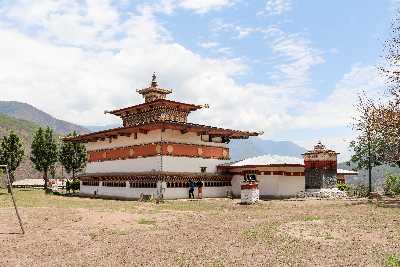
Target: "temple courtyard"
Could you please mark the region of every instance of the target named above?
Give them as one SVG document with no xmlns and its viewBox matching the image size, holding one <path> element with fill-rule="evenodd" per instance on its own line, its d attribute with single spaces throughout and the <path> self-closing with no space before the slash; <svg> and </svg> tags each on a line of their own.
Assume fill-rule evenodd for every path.
<svg viewBox="0 0 400 267">
<path fill-rule="evenodd" d="M 291 265 L 297 266 L 391 266 L 400 256 L 400 210 L 399 203 L 395 201 L 341 200 L 279 200 L 261 201 L 255 205 L 247 206 L 239 204 L 239 200 L 233 199 L 173 200 L 158 204 L 147 202 L 108 200 L 48 195 L 39 190 L 18 189 L 15 193 L 27 234 L 21 235 L 10 197 L 4 189 L 0 190 L 0 266 L 117 266 L 125 264 L 131 266 L 273 266 Z"/>
</svg>

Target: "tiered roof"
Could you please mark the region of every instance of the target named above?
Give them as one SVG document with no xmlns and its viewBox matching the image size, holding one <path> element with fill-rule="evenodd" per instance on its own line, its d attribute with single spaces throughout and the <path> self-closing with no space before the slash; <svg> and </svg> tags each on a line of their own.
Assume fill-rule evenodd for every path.
<svg viewBox="0 0 400 267">
<path fill-rule="evenodd" d="M 158 84 L 156 80 L 156 76 L 154 72 L 152 76 L 152 81 L 150 87 L 138 90 L 136 91 L 140 94 L 145 98 L 145 102 L 151 102 L 158 99 L 165 99 L 167 94 L 173 93 L 172 92 L 172 90 L 160 88 L 159 89 Z"/>
<path fill-rule="evenodd" d="M 327 149 L 320 141 L 316 144 L 318 145 L 315 145 L 313 150 L 308 151 L 301 155 L 307 155 L 323 153 L 332 154 L 341 154 L 339 153 L 338 153 L 333 150 Z"/>
<path fill-rule="evenodd" d="M 302 159 L 295 157 L 276 155 L 267 154 L 267 155 L 258 156 L 231 163 L 227 166 L 237 167 L 244 166 L 263 166 L 270 165 L 268 166 L 280 165 L 278 166 L 285 165 L 302 166 L 305 164 L 304 163 L 303 159 Z"/>
<path fill-rule="evenodd" d="M 134 133 L 146 133 L 151 130 L 160 129 L 164 130 L 169 129 L 179 130 L 183 133 L 188 132 L 194 132 L 200 135 L 206 135 L 236 139 L 248 138 L 250 136 L 258 136 L 257 132 L 240 131 L 195 124 L 187 122 L 187 117 L 190 112 L 197 110 L 203 107 L 208 107 L 208 105 L 200 105 L 177 102 L 165 99 L 167 95 L 173 91 L 167 89 L 159 88 L 157 83 L 155 74 L 153 74 L 150 87 L 136 91 L 145 98 L 145 103 L 105 112 L 121 117 L 123 121 L 123 127 L 116 128 L 103 131 L 86 134 L 75 137 L 69 137 L 64 140 L 75 141 L 90 142 L 120 136 L 128 136 Z"/>
<path fill-rule="evenodd" d="M 190 123 L 184 123 L 165 121 L 167 122 L 157 122 L 149 123 L 127 127 L 121 127 L 82 135 L 74 137 L 68 137 L 68 141 L 79 141 L 88 142 L 100 140 L 108 138 L 113 138 L 119 136 L 129 136 L 134 133 L 142 133 L 146 134 L 147 132 L 152 130 L 159 129 L 165 130 L 166 129 L 179 130 L 183 133 L 188 132 L 194 132 L 201 136 L 201 134 L 205 135 L 207 134 L 213 136 L 227 137 L 231 139 L 245 139 L 251 136 L 256 136 L 259 134 L 256 132 L 240 131 L 196 124 Z"/>
<path fill-rule="evenodd" d="M 163 107 L 172 108 L 188 112 L 203 108 L 202 107 L 201 105 L 190 104 L 164 99 L 157 99 L 150 102 L 143 103 L 141 104 L 123 108 L 106 112 L 114 115 L 123 117 L 123 116 L 128 114 L 131 113 L 138 113 L 146 109 L 150 109 L 157 106 L 158 107 Z"/>
</svg>

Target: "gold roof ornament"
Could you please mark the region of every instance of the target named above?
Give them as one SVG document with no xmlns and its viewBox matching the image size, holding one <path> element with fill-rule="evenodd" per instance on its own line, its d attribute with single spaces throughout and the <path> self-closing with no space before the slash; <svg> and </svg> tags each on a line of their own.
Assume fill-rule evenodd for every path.
<svg viewBox="0 0 400 267">
<path fill-rule="evenodd" d="M 157 81 L 156 80 L 157 76 L 156 78 L 156 74 L 154 71 L 152 77 L 151 87 L 157 87 L 158 85 Z"/>
<path fill-rule="evenodd" d="M 317 144 L 317 145 L 314 146 L 314 150 L 325 150 L 326 148 L 322 143 L 320 140 Z"/>
<path fill-rule="evenodd" d="M 145 102 L 151 102 L 160 99 L 166 99 L 166 95 L 172 93 L 172 90 L 167 89 L 159 88 L 156 80 L 157 78 L 155 71 L 152 76 L 150 87 L 138 90 L 136 91 L 140 94 L 145 98 Z"/>
</svg>

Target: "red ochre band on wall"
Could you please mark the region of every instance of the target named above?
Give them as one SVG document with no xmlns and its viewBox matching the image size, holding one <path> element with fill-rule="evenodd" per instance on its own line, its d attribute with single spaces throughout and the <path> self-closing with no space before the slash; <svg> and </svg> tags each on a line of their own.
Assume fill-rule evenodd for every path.
<svg viewBox="0 0 400 267">
<path fill-rule="evenodd" d="M 256 183 L 252 183 L 250 184 L 242 184 L 241 187 L 242 191 L 244 189 L 256 189 L 258 188 L 258 184 Z"/>
<path fill-rule="evenodd" d="M 273 176 L 303 176 L 305 175 L 304 172 L 295 172 L 277 171 L 254 171 L 251 173 L 254 173 L 258 175 Z M 234 174 L 244 175 L 245 173 L 242 171 L 238 171 L 232 170 L 234 171 L 229 171 L 229 173 Z"/>
<path fill-rule="evenodd" d="M 96 162 L 116 160 L 155 156 L 160 155 L 183 157 L 192 157 L 212 159 L 220 159 L 229 160 L 229 148 L 209 146 L 192 145 L 188 144 L 166 143 L 153 143 L 150 144 L 122 147 L 92 151 L 88 151 L 88 162 Z"/>
<path fill-rule="evenodd" d="M 337 161 L 306 161 L 305 159 L 304 164 L 306 169 L 314 168 L 323 169 L 337 169 Z"/>
</svg>

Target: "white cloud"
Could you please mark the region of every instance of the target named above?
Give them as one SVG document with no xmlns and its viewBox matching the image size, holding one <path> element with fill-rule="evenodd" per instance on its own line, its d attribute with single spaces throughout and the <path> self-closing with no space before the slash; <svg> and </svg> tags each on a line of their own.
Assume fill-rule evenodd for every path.
<svg viewBox="0 0 400 267">
<path fill-rule="evenodd" d="M 141 102 L 134 89 L 146 86 L 152 71 L 160 72 L 160 83 L 175 89 L 175 98 L 192 102 L 209 103 L 214 109 L 197 117 L 198 120 L 205 117 L 212 117 L 215 122 L 221 125 L 224 118 L 231 117 L 232 113 L 225 109 L 232 105 L 238 105 L 242 95 L 251 99 L 250 89 L 238 86 L 232 77 L 245 71 L 246 67 L 237 59 L 217 59 L 203 58 L 168 38 L 168 32 L 155 21 L 154 14 L 143 9 L 141 14 L 132 14 L 128 19 L 116 26 L 123 32 L 123 38 L 106 40 L 94 34 L 93 39 L 86 40 L 85 47 L 68 47 L 52 40 L 52 36 L 33 37 L 15 30 L 0 30 L 0 38 L 5 41 L 0 43 L 0 55 L 2 59 L 0 63 L 0 91 L 3 99 L 13 99 L 30 103 L 60 118 L 80 124 L 106 123 L 103 110 Z M 117 52 L 110 52 L 106 50 L 88 49 L 96 46 L 100 41 L 104 41 L 103 46 L 115 48 Z M 82 14 L 73 14 L 69 9 L 66 21 L 75 23 Z M 93 26 L 77 23 L 81 28 L 76 31 L 82 31 L 88 27 L 90 31 L 99 27 L 96 23 Z M 80 42 L 82 37 L 78 35 L 71 35 L 68 44 Z M 243 126 L 241 122 L 230 119 L 230 125 Z M 45 28 L 49 21 L 45 19 L 42 23 L 34 22 Z M 232 94 L 232 90 L 236 91 L 228 101 L 221 101 Z M 221 113 L 221 118 L 216 117 L 214 112 Z M 40 18 L 48 18 L 44 12 Z M 52 30 L 57 29 L 57 23 Z M 63 23 L 58 25 L 62 29 Z"/>
<path fill-rule="evenodd" d="M 156 13 L 172 14 L 175 10 L 179 8 L 192 11 L 199 14 L 203 14 L 215 10 L 219 10 L 225 7 L 229 7 L 235 4 L 235 0 L 161 0 L 156 2 L 139 5 L 139 9 L 142 11 L 152 12 L 153 13 L 158 12 Z"/>
<path fill-rule="evenodd" d="M 248 36 L 253 33 L 265 33 L 265 29 L 257 27 L 246 27 L 229 23 L 224 23 L 222 20 L 218 19 L 219 20 L 215 20 L 214 25 L 212 29 L 212 31 L 217 32 L 231 32 L 235 33 L 235 37 L 234 38 L 238 39 L 242 39 Z"/>
<path fill-rule="evenodd" d="M 219 43 L 217 42 L 203 42 L 199 44 L 199 46 L 206 49 L 215 48 L 219 46 Z"/>
<path fill-rule="evenodd" d="M 337 82 L 335 87 L 328 97 L 318 102 L 308 103 L 302 107 L 304 113 L 296 118 L 292 125 L 294 127 L 307 128 L 311 129 L 320 128 L 325 128 L 343 126 L 350 126 L 352 119 L 356 114 L 354 104 L 357 103 L 358 95 L 364 91 L 368 92 L 369 96 L 374 96 L 379 97 L 384 86 L 384 79 L 379 75 L 375 66 L 368 66 L 354 65 L 349 72 L 345 74 L 341 80 Z"/>
<path fill-rule="evenodd" d="M 113 39 L 118 32 L 118 27 L 119 15 L 115 7 L 111 6 L 111 0 L 88 0 L 83 4 L 78 1 L 63 0 L 57 1 L 51 0 L 35 1 L 17 0 L 0 10 L 1 15 L 15 22 L 20 30 L 65 45 L 69 45 L 96 48 L 105 48 L 104 43 Z"/>
<path fill-rule="evenodd" d="M 120 20 L 117 9 L 107 2 L 95 6 L 88 4 L 81 7 L 75 2 L 69 1 L 56 6 L 49 4 L 46 10 L 35 11 L 29 18 L 21 17 L 19 12 L 13 12 L 11 16 L 18 22 L 16 30 L 0 30 L 2 60 L 0 64 L 0 87 L 3 98 L 21 100 L 31 103 L 63 119 L 83 124 L 94 124 L 107 122 L 102 113 L 103 110 L 132 104 L 141 101 L 134 89 L 145 86 L 153 70 L 160 74 L 160 84 L 176 89 L 174 97 L 185 101 L 210 104 L 213 109 L 201 111 L 193 115 L 193 119 L 199 122 L 204 121 L 222 126 L 266 130 L 279 127 L 291 119 L 286 111 L 299 103 L 296 93 L 308 78 L 308 70 L 320 61 L 306 41 L 297 36 L 284 34 L 276 29 L 267 32 L 274 33 L 272 45 L 273 51 L 288 60 L 276 70 L 288 76 L 273 85 L 257 84 L 252 83 L 240 85 L 234 79 L 249 68 L 238 59 L 210 58 L 202 57 L 173 41 L 166 29 L 158 23 L 156 13 L 165 11 L 165 5 L 173 3 L 165 0 L 161 5 L 139 6 L 136 13 L 130 13 L 124 21 Z M 228 48 L 209 43 L 202 45 L 215 48 L 217 52 L 229 55 L 232 51 Z M 25 32 L 26 25 L 36 25 L 40 31 L 40 36 L 33 36 Z M 108 10 L 103 18 L 97 18 L 92 12 L 104 12 L 104 6 Z M 8 9 L 21 10 L 21 6 L 16 5 Z M 65 47 L 72 44 L 77 47 Z M 106 30 L 111 32 L 105 36 Z M 38 9 L 33 5 L 32 10 Z"/>
<path fill-rule="evenodd" d="M 322 52 L 317 49 L 313 48 L 312 43 L 307 39 L 298 34 L 288 34 L 282 31 L 277 31 L 274 27 L 274 30 L 266 34 L 266 39 L 272 50 L 277 56 L 281 56 L 281 63 L 278 63 L 275 67 L 277 73 L 273 74 L 275 77 L 279 77 L 279 82 L 286 87 L 294 89 L 300 93 L 304 93 L 305 90 L 310 91 L 309 85 L 308 83 L 310 79 L 310 71 L 313 66 L 324 63 L 325 61 L 323 57 Z"/>
<path fill-rule="evenodd" d="M 265 7 L 265 10 L 263 10 L 257 13 L 257 15 L 281 15 L 291 10 L 292 8 L 292 0 L 268 0 Z"/>
<path fill-rule="evenodd" d="M 275 134 L 289 128 L 326 128 L 346 125 L 353 111 L 352 106 L 358 89 L 376 90 L 380 83 L 371 66 L 354 66 L 335 87 L 327 98 L 317 101 L 306 97 L 314 93 L 309 83 L 311 68 L 324 62 L 323 53 L 313 47 L 312 43 L 302 35 L 285 33 L 274 25 L 267 29 L 247 28 L 232 24 L 221 26 L 222 30 L 233 31 L 237 39 L 253 32 L 264 35 L 266 48 L 270 48 L 277 62 L 273 74 L 278 78 L 269 84 L 254 83 L 238 84 L 236 77 L 249 71 L 249 67 L 240 59 L 220 57 L 212 58 L 202 56 L 174 41 L 169 32 L 158 20 L 157 13 L 162 12 L 168 14 L 175 10 L 177 2 L 164 0 L 156 5 L 143 5 L 121 17 L 120 11 L 108 1 L 98 1 L 81 5 L 74 1 L 42 1 L 43 5 L 36 5 L 37 1 L 17 2 L 0 10 L 0 14 L 12 21 L 12 26 L 0 23 L 0 98 L 28 102 L 59 118 L 81 124 L 101 124 L 110 122 L 112 116 L 103 116 L 103 110 L 136 104 L 143 101 L 134 89 L 146 87 L 154 70 L 159 74 L 159 84 L 175 90 L 171 97 L 181 101 L 210 104 L 211 108 L 194 112 L 190 120 L 213 125 L 252 130 L 264 130 L 267 137 L 283 138 Z M 232 51 L 215 42 L 206 42 L 198 44 L 203 48 L 219 50 L 229 55 Z M 331 141 L 339 147 L 339 139 L 332 137 Z"/>
<path fill-rule="evenodd" d="M 230 0 L 180 0 L 179 3 L 180 6 L 187 9 L 192 10 L 198 13 L 205 13 L 211 10 L 217 10 L 222 8 L 223 7 L 230 6 L 234 4 L 234 1 Z"/>
<path fill-rule="evenodd" d="M 370 97 L 377 98 L 382 96 L 382 89 L 384 86 L 384 80 L 379 75 L 375 66 L 355 64 L 348 73 L 345 74 L 341 80 L 337 82 L 331 93 L 325 98 L 318 101 L 304 101 L 298 108 L 302 113 L 291 117 L 288 121 L 288 126 L 286 129 L 290 131 L 295 131 L 299 129 L 305 129 L 308 134 L 300 137 L 293 138 L 292 140 L 308 148 L 312 148 L 316 141 L 321 140 L 331 148 L 341 153 L 339 156 L 340 161 L 344 161 L 349 159 L 351 155 L 349 148 L 350 141 L 354 139 L 356 134 L 351 128 L 352 121 L 356 115 L 355 104 L 358 100 L 358 95 L 363 92 L 367 92 Z"/>
</svg>

